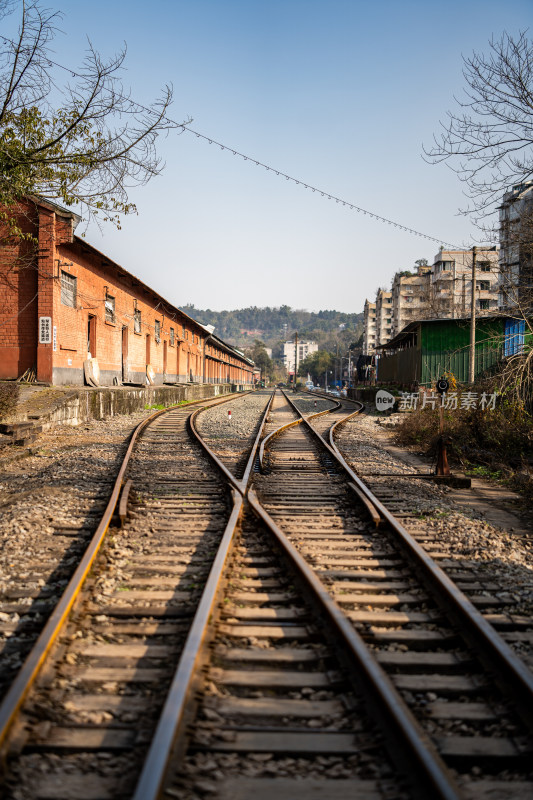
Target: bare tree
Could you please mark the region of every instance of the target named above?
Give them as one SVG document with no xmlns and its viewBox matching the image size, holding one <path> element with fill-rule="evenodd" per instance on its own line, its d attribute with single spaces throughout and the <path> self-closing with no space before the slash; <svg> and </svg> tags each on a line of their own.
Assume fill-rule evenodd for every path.
<svg viewBox="0 0 533 800">
<path fill-rule="evenodd" d="M 442 132 L 435 136 L 433 146 L 424 150 L 426 157 L 433 163 L 446 162 L 466 184 L 470 205 L 462 212 L 470 214 L 478 225 L 486 231 L 486 219 L 494 210 L 506 189 L 513 184 L 522 183 L 533 178 L 533 44 L 527 37 L 526 32 L 520 32 L 516 38 L 507 33 L 490 41 L 490 49 L 487 55 L 474 53 L 470 58 L 464 58 L 463 74 L 466 82 L 465 94 L 462 99 L 455 98 L 459 107 L 459 111 L 449 111 L 446 120 L 441 123 Z"/>
<path fill-rule="evenodd" d="M 3 208 L 2 219 L 10 228 L 11 235 L 23 235 L 9 211 L 22 197 L 33 194 L 76 207 L 86 219 L 109 220 L 119 227 L 121 216 L 136 211 L 135 205 L 129 201 L 128 190 L 160 173 L 163 166 L 155 150 L 158 137 L 169 130 L 184 127 L 168 119 L 167 112 L 172 99 L 172 87 L 166 86 L 159 97 L 148 106 L 139 105 L 123 85 L 120 76 L 126 54 L 125 48 L 107 60 L 101 57 L 89 41 L 86 57 L 79 71 L 71 73 L 63 85 L 58 82 L 59 66 L 52 63 L 50 46 L 56 32 L 60 16 L 42 8 L 40 0 L 18 3 L 7 0 L 0 0 L 0 17 L 12 12 L 15 5 L 20 7 L 20 24 L 15 39 L 0 36 L 0 203 Z"/>
<path fill-rule="evenodd" d="M 500 286 L 501 308 L 516 322 L 512 327 L 512 334 L 506 344 L 505 358 L 500 377 L 500 385 L 507 395 L 526 404 L 527 408 L 533 412 L 533 350 L 531 346 L 533 339 L 533 186 L 527 184 L 504 196 L 505 200 L 500 209 Z"/>
<path fill-rule="evenodd" d="M 500 241 L 500 309 L 517 323 L 516 332 L 507 336 L 504 347 L 504 359 L 498 379 L 499 388 L 531 410 L 533 406 L 533 353 L 527 339 L 532 336 L 533 276 L 533 126 L 533 43 L 524 30 L 515 37 L 507 33 L 490 41 L 488 54 L 475 53 L 464 61 L 465 92 L 462 99 L 456 99 L 458 110 L 449 112 L 431 148 L 423 150 L 431 163 L 446 162 L 466 185 L 466 194 L 470 203 L 461 213 L 469 214 L 486 238 Z M 498 223 L 493 216 L 498 206 L 500 210 Z"/>
</svg>

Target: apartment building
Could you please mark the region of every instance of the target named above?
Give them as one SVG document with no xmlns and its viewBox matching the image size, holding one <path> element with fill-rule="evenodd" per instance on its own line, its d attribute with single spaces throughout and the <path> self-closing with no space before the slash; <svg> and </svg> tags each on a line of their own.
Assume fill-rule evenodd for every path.
<svg viewBox="0 0 533 800">
<path fill-rule="evenodd" d="M 426 299 L 428 314 L 427 318 L 454 318 L 468 316 L 471 308 L 472 288 L 472 268 L 473 250 L 446 250 L 442 248 L 435 258 L 429 274 L 429 282 Z M 477 314 L 495 313 L 498 305 L 499 275 L 498 247 L 488 248 L 477 248 L 476 261 L 476 284 L 474 288 Z"/>
<path fill-rule="evenodd" d="M 376 304 L 365 300 L 364 311 L 363 336 L 363 354 L 370 354 L 374 353 L 376 345 Z"/>
<path fill-rule="evenodd" d="M 502 204 L 499 208 L 500 271 L 498 303 L 500 310 L 514 311 L 518 308 L 523 310 L 531 309 L 533 298 L 533 181 L 528 181 L 514 186 L 504 194 Z"/>
<path fill-rule="evenodd" d="M 363 355 L 373 355 L 377 346 L 384 344 L 414 320 L 464 317 L 470 314 L 472 291 L 472 250 L 445 250 L 441 248 L 435 257 L 432 265 L 418 264 L 415 272 L 408 271 L 396 272 L 390 292 L 380 289 L 377 294 L 375 303 L 365 302 L 363 345 Z M 498 247 L 486 248 L 477 248 L 476 261 L 476 279 L 474 288 L 477 314 L 482 316 L 495 313 L 498 305 L 499 279 Z"/>
<path fill-rule="evenodd" d="M 384 289 L 379 289 L 376 296 L 376 303 L 371 303 L 366 299 L 364 309 L 363 346 L 363 354 L 373 355 L 375 352 L 376 347 L 388 341 L 392 335 L 392 292 L 385 291 Z"/>
<path fill-rule="evenodd" d="M 385 343 L 391 338 L 392 332 L 392 292 L 379 289 L 376 298 L 376 345 L 380 345 Z"/>
<path fill-rule="evenodd" d="M 426 297 L 426 287 L 428 283 L 431 267 L 427 265 L 417 265 L 415 274 L 409 271 L 397 272 L 394 277 L 392 287 L 392 336 L 396 335 L 411 321 L 422 318 L 425 314 L 427 308 Z"/>
<path fill-rule="evenodd" d="M 306 356 L 318 350 L 318 343 L 311 341 L 298 341 L 297 346 L 294 340 L 284 342 L 283 362 L 288 374 L 290 375 L 295 373 L 295 365 L 299 366 Z"/>
</svg>

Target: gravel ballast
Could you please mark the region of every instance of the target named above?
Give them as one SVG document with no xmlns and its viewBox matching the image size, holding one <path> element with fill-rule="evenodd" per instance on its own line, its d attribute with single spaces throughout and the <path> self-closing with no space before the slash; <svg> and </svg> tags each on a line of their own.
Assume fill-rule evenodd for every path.
<svg viewBox="0 0 533 800">
<path fill-rule="evenodd" d="M 196 424 L 198 431 L 212 450 L 232 473 L 239 477 L 243 462 L 256 437 L 259 425 L 272 392 L 268 390 L 264 390 L 238 397 L 229 402 L 203 410 L 197 417 Z"/>
<path fill-rule="evenodd" d="M 33 455 L 18 460 L 0 459 L 0 697 L 7 688 L 73 573 L 106 505 L 132 431 L 152 410 L 147 410 L 130 416 L 117 416 L 104 421 L 93 421 L 76 428 L 59 427 L 53 431 L 40 435 Z M 3 451 L 11 455 L 12 446 Z"/>
<path fill-rule="evenodd" d="M 372 487 L 376 492 L 380 486 L 394 493 L 395 506 L 394 513 L 404 512 L 409 515 L 402 520 L 404 525 L 416 535 L 423 531 L 441 540 L 443 549 L 454 559 L 472 566 L 476 571 L 482 573 L 487 582 L 497 584 L 499 590 L 490 592 L 506 602 L 505 613 L 531 619 L 531 628 L 533 632 L 533 557 L 530 539 L 514 535 L 513 530 L 505 530 L 487 522 L 479 511 L 454 502 L 454 489 L 425 481 L 402 476 L 412 474 L 415 469 L 384 449 L 391 441 L 378 427 L 375 417 L 364 415 L 342 425 L 336 437 L 337 445 L 347 461 L 362 478 L 371 474 Z M 527 641 L 512 644 L 533 669 L 533 648 Z M 397 473 L 398 477 L 391 477 L 389 473 Z"/>
</svg>

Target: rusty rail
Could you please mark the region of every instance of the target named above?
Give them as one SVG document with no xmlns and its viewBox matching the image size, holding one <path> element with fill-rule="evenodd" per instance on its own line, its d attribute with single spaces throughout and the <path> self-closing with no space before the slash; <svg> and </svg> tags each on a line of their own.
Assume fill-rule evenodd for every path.
<svg viewBox="0 0 533 800">
<path fill-rule="evenodd" d="M 329 432 L 329 444 L 312 425 L 309 418 L 301 417 L 304 423 L 342 468 L 350 479 L 396 533 L 403 548 L 419 567 L 426 586 L 437 594 L 457 624 L 468 632 L 475 642 L 478 654 L 495 670 L 495 679 L 505 693 L 513 698 L 518 713 L 529 728 L 533 731 L 533 674 L 465 595 L 418 543 L 414 538 L 373 493 L 347 463 L 334 442 L 334 432 L 338 426 L 363 410 L 359 409 L 332 426 Z M 289 403 L 300 413 L 291 400 L 287 397 Z"/>
<path fill-rule="evenodd" d="M 154 413 L 141 422 L 133 432 L 109 500 L 100 522 L 79 564 L 66 587 L 58 603 L 46 623 L 0 706 L 0 748 L 4 745 L 10 730 L 23 703 L 36 680 L 45 661 L 60 633 L 79 594 L 104 541 L 118 502 L 127 467 L 135 444 L 140 435 L 157 417 L 184 406 L 175 405 Z M 209 405 L 216 405 L 236 399 L 225 397 Z M 205 399 L 191 404 L 205 403 Z"/>
<path fill-rule="evenodd" d="M 184 729 L 192 714 L 191 707 L 196 700 L 191 690 L 197 677 L 209 635 L 209 623 L 223 587 L 221 579 L 235 542 L 236 527 L 243 508 L 243 500 L 266 420 L 275 394 L 274 390 L 261 420 L 248 460 L 243 479 L 237 481 L 220 461 L 199 434 L 194 423 L 199 410 L 189 420 L 191 430 L 198 441 L 233 488 L 234 506 L 207 581 L 166 700 L 132 800 L 155 800 L 160 794 L 174 743 L 182 738 Z"/>
</svg>

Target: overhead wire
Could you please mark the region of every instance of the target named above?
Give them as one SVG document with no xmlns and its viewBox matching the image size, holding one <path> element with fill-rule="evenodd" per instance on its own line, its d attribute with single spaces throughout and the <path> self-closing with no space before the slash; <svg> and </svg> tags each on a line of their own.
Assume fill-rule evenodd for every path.
<svg viewBox="0 0 533 800">
<path fill-rule="evenodd" d="M 437 237 L 422 232 L 369 210 L 336 196 L 325 190 L 294 177 L 251 156 L 247 155 L 232 147 L 191 128 L 185 123 L 180 123 L 165 115 L 162 119 L 176 128 L 181 128 L 182 132 L 188 132 L 210 144 L 214 144 L 222 150 L 226 150 L 234 155 L 272 172 L 277 176 L 282 177 L 296 185 L 300 185 L 314 193 L 318 192 L 322 196 L 356 212 L 382 223 L 387 224 L 412 235 L 428 240 L 453 249 L 462 249 L 461 246 L 453 244 Z M 153 109 L 114 90 L 115 95 L 119 98 L 126 100 L 134 106 L 147 113 L 153 114 L 158 113 Z M 84 78 L 82 74 L 47 57 L 45 58 L 49 66 L 54 66 L 68 73 L 73 77 Z M 12 40 L 0 34 L 0 39 L 11 44 L 15 44 Z"/>
</svg>

